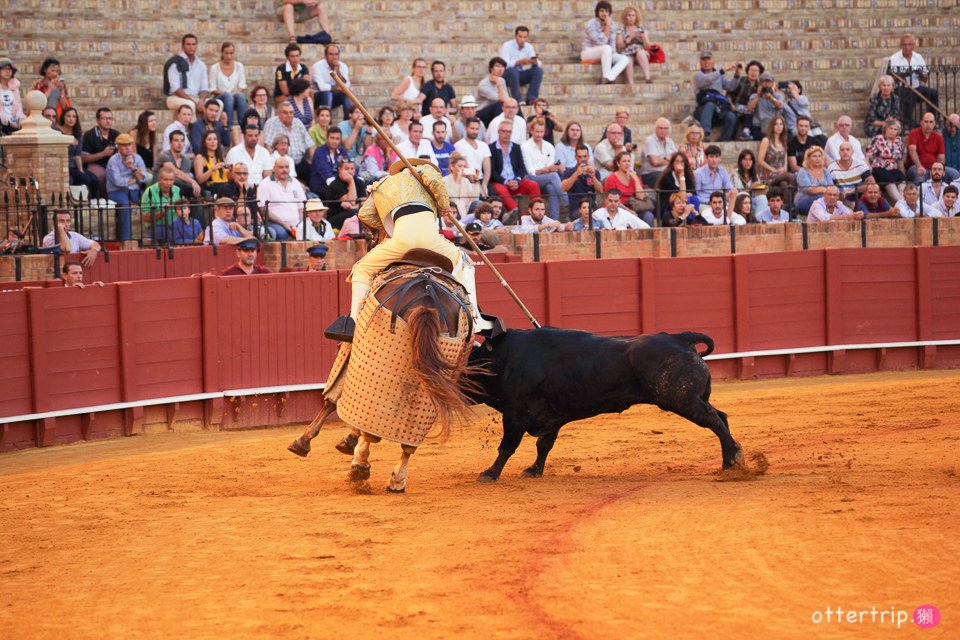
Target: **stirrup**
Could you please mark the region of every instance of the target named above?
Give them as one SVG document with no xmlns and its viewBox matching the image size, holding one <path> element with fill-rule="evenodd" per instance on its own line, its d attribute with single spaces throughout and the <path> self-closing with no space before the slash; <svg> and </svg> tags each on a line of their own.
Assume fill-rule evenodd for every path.
<svg viewBox="0 0 960 640">
<path fill-rule="evenodd" d="M 507 329 L 500 317 L 479 312 L 480 319 L 475 321 L 475 325 L 474 329 L 476 333 L 483 335 L 488 338 L 493 338 L 504 333 Z"/>
<path fill-rule="evenodd" d="M 336 341 L 351 343 L 355 332 L 355 320 L 348 315 L 337 317 L 337 319 L 323 332 L 325 337 Z"/>
</svg>

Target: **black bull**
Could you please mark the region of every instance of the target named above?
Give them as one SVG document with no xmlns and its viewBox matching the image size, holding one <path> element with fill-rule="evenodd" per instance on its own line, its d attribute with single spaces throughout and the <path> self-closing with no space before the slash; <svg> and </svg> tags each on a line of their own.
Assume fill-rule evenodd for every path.
<svg viewBox="0 0 960 640">
<path fill-rule="evenodd" d="M 715 433 L 721 442 L 723 468 L 742 463 L 743 457 L 739 444 L 731 437 L 726 414 L 710 405 L 711 379 L 708 367 L 701 357 L 713 351 L 713 339 L 701 333 L 656 334 L 631 337 L 604 337 L 584 332 L 545 327 L 526 331 L 510 330 L 488 341 L 471 355 L 470 364 L 485 366 L 489 373 L 475 378 L 481 389 L 473 398 L 503 413 L 503 434 L 496 462 L 479 476 L 481 481 L 496 481 L 526 432 L 537 438 L 537 459 L 523 474 L 532 477 L 542 477 L 545 462 L 561 427 L 569 422 L 607 413 L 621 412 L 636 404 L 653 404 L 663 410 L 675 413 Z M 695 347 L 701 343 L 708 347 L 699 354 Z"/>
</svg>

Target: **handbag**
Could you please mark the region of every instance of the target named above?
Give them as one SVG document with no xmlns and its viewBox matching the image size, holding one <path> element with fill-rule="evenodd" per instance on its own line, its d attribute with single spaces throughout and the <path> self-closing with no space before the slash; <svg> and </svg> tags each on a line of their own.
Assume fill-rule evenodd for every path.
<svg viewBox="0 0 960 640">
<path fill-rule="evenodd" d="M 665 63 L 666 59 L 665 54 L 661 46 L 657 44 L 651 44 L 647 50 L 650 63 L 659 64 Z"/>
</svg>

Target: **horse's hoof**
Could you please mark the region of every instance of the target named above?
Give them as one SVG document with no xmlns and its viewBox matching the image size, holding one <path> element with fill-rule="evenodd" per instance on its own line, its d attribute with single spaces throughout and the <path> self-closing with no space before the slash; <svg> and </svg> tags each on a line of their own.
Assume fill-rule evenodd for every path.
<svg viewBox="0 0 960 640">
<path fill-rule="evenodd" d="M 311 449 L 310 443 L 308 442 L 304 444 L 300 438 L 296 438 L 287 448 L 289 451 L 301 457 L 306 457 Z"/>
<path fill-rule="evenodd" d="M 497 482 L 498 478 L 483 471 L 477 478 L 477 482 L 482 483 L 492 483 Z"/>
<path fill-rule="evenodd" d="M 394 488 L 389 485 L 386 488 L 387 492 L 397 494 L 401 494 L 405 493 L 406 488 L 405 486 L 400 488 Z"/>
<path fill-rule="evenodd" d="M 522 476 L 528 478 L 539 478 L 543 476 L 543 471 L 534 467 L 530 467 L 522 471 Z"/>
<path fill-rule="evenodd" d="M 370 467 L 353 464 L 349 474 L 349 478 L 351 482 L 362 482 L 368 480 L 370 476 Z"/>
<path fill-rule="evenodd" d="M 351 433 L 349 433 L 341 439 L 341 440 L 335 447 L 338 451 L 346 455 L 353 455 L 355 447 L 358 443 L 358 437 Z"/>
</svg>

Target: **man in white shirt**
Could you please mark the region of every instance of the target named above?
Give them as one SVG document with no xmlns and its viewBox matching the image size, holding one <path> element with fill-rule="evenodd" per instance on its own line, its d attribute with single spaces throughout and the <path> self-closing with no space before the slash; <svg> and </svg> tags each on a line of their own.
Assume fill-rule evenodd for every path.
<svg viewBox="0 0 960 640">
<path fill-rule="evenodd" d="M 650 228 L 648 224 L 630 211 L 620 206 L 621 202 L 621 192 L 615 188 L 606 192 L 605 207 L 597 210 L 592 213 L 595 228 L 602 229 L 615 229 L 619 230 L 630 229 L 643 229 Z"/>
<path fill-rule="evenodd" d="M 593 152 L 594 160 L 601 182 L 604 182 L 611 173 L 616 170 L 614 163 L 614 159 L 621 151 L 625 151 L 623 127 L 618 123 L 614 122 L 607 126 L 605 133 L 605 139 L 596 145 Z M 635 158 L 631 151 L 631 168 L 635 163 Z"/>
<path fill-rule="evenodd" d="M 298 181 L 290 178 L 290 160 L 282 156 L 275 160 L 272 176 L 262 181 L 258 188 L 258 203 L 261 210 L 267 212 L 267 224 L 274 233 L 277 240 L 296 239 L 296 226 L 301 223 L 303 209 L 306 198 L 303 188 Z M 263 208 L 268 205 L 267 209 Z"/>
<path fill-rule="evenodd" d="M 260 133 L 259 128 L 255 125 L 247 125 L 244 129 L 244 137 L 241 143 L 231 148 L 226 157 L 226 163 L 231 166 L 240 163 L 245 164 L 249 170 L 248 185 L 257 186 L 265 177 L 269 177 L 272 173 L 274 163 L 265 147 L 258 144 Z"/>
<path fill-rule="evenodd" d="M 559 220 L 561 201 L 567 205 L 567 195 L 563 190 L 560 177 L 561 172 L 565 169 L 564 165 L 555 159 L 555 147 L 544 139 L 546 128 L 542 118 L 536 118 L 530 122 L 529 127 L 531 138 L 520 145 L 524 163 L 528 172 L 528 177 L 539 185 L 541 192 L 548 194 L 550 218 Z"/>
<path fill-rule="evenodd" d="M 543 70 L 541 62 L 532 45 L 528 42 L 529 30 L 526 26 L 516 26 L 514 39 L 507 41 L 501 46 L 499 54 L 507 63 L 507 68 L 504 74 L 504 78 L 510 90 L 511 95 L 517 100 L 521 100 L 521 86 L 527 85 L 526 105 L 533 105 L 538 96 L 543 77 Z"/>
<path fill-rule="evenodd" d="M 429 104 L 430 113 L 422 117 L 420 122 L 423 126 L 423 130 L 429 134 L 433 133 L 433 124 L 436 122 L 444 122 L 446 126 L 446 131 L 445 142 L 452 142 L 451 133 L 453 125 L 445 115 L 447 110 L 446 104 L 443 98 L 436 98 Z"/>
<path fill-rule="evenodd" d="M 904 115 L 903 130 L 908 131 L 914 128 L 913 116 L 918 97 L 907 87 L 911 87 L 929 100 L 935 105 L 939 105 L 939 95 L 936 89 L 923 85 L 928 79 L 929 70 L 923 57 L 918 53 L 914 51 L 915 41 L 913 34 L 908 33 L 901 36 L 901 49 L 889 57 L 889 71 L 905 81 L 907 86 L 898 83 L 897 92 L 900 98 L 901 108 Z"/>
<path fill-rule="evenodd" d="M 920 186 L 924 207 L 933 205 L 939 201 L 944 189 L 950 183 L 945 180 L 945 167 L 943 163 L 936 161 L 930 166 L 929 175 L 931 177 Z"/>
<path fill-rule="evenodd" d="M 482 122 L 477 117 L 470 117 L 466 123 L 465 136 L 456 142 L 454 146 L 456 151 L 463 155 L 467 162 L 467 170 L 464 174 L 471 183 L 481 182 L 481 194 L 487 194 L 490 174 L 491 154 L 489 147 L 480 136 Z"/>
<path fill-rule="evenodd" d="M 893 210 L 902 218 L 911 218 L 920 217 L 922 213 L 919 194 L 919 188 L 916 184 L 907 182 L 904 187 L 903 192 L 903 198 L 895 203 Z"/>
<path fill-rule="evenodd" d="M 537 197 L 530 200 L 528 207 L 528 214 L 521 217 L 519 228 L 515 229 L 514 233 L 542 233 L 554 232 L 563 230 L 563 225 L 555 219 L 546 217 L 546 204 L 542 198 Z"/>
<path fill-rule="evenodd" d="M 523 117 L 519 113 L 519 105 L 517 100 L 513 98 L 509 98 L 504 101 L 503 112 L 492 120 L 487 128 L 487 143 L 492 144 L 498 139 L 499 124 L 504 121 L 513 122 L 511 142 L 518 145 L 523 144 L 527 138 L 526 123 Z"/>
<path fill-rule="evenodd" d="M 641 166 L 641 179 L 644 185 L 653 187 L 666 166 L 670 157 L 677 149 L 677 145 L 670 136 L 671 124 L 669 120 L 661 117 L 656 120 L 655 127 L 655 133 L 647 137 L 644 142 Z"/>
<path fill-rule="evenodd" d="M 324 58 L 315 63 L 311 69 L 311 77 L 316 92 L 315 104 L 328 106 L 332 109 L 342 105 L 344 121 L 348 119 L 353 103 L 340 89 L 338 85 L 334 82 L 330 74 L 331 69 L 336 69 L 345 82 L 346 86 L 350 88 L 349 70 L 346 64 L 340 60 L 340 48 L 334 44 L 328 44 L 324 50 Z"/>
<path fill-rule="evenodd" d="M 958 194 L 960 191 L 956 185 L 949 185 L 944 188 L 939 201 L 934 205 L 925 210 L 925 214 L 930 217 L 953 217 L 960 214 L 960 201 L 958 201 Z"/>
<path fill-rule="evenodd" d="M 176 119 L 172 122 L 164 129 L 163 134 L 162 147 L 161 151 L 165 152 L 170 150 L 170 134 L 174 131 L 179 131 L 184 134 L 185 144 L 182 152 L 188 155 L 192 154 L 188 128 L 193 118 L 194 111 L 192 106 L 187 104 L 182 104 L 177 110 L 176 115 Z"/>
<path fill-rule="evenodd" d="M 700 215 L 709 225 L 737 225 L 739 226 L 747 224 L 747 220 L 741 215 L 732 211 L 724 211 L 724 192 L 718 190 L 710 194 L 708 206 L 701 208 Z"/>
<path fill-rule="evenodd" d="M 852 127 L 852 119 L 848 116 L 844 115 L 839 117 L 836 123 L 837 130 L 827 141 L 824 151 L 830 162 L 837 162 L 840 158 L 839 148 L 841 143 L 848 142 L 853 146 L 853 161 L 866 163 L 866 159 L 864 155 L 860 141 L 855 137 L 851 135 Z"/>
<path fill-rule="evenodd" d="M 419 122 L 414 121 L 409 125 L 408 132 L 409 138 L 396 146 L 398 150 L 405 158 L 420 158 L 427 159 L 436 166 L 437 161 L 433 152 L 432 146 L 429 141 L 423 138 L 424 126 Z"/>
<path fill-rule="evenodd" d="M 194 113 L 198 113 L 203 109 L 203 105 L 209 93 L 208 76 L 207 67 L 196 55 L 198 47 L 198 38 L 192 34 L 186 34 L 181 38 L 182 52 L 178 55 L 187 62 L 187 71 L 180 71 L 177 64 L 171 64 L 167 70 L 166 77 L 166 83 L 169 89 L 166 104 L 168 109 L 175 111 L 182 105 L 190 105 Z"/>
<path fill-rule="evenodd" d="M 56 211 L 55 218 L 56 229 L 48 233 L 42 240 L 42 247 L 50 247 L 59 246 L 63 255 L 74 253 L 84 253 L 83 266 L 90 267 L 94 264 L 102 246 L 97 242 L 87 238 L 80 234 L 72 231 L 72 214 L 66 210 Z"/>
<path fill-rule="evenodd" d="M 812 204 L 807 217 L 807 222 L 822 222 L 838 220 L 858 220 L 862 219 L 864 214 L 858 211 L 853 211 L 840 201 L 840 190 L 835 186 L 828 186 L 824 192 L 822 197 L 818 199 Z"/>
</svg>

